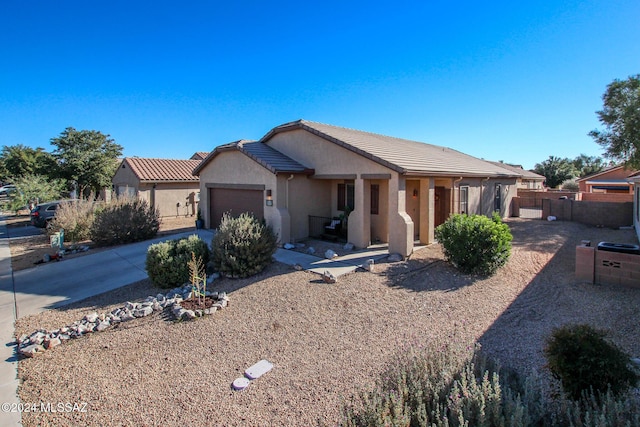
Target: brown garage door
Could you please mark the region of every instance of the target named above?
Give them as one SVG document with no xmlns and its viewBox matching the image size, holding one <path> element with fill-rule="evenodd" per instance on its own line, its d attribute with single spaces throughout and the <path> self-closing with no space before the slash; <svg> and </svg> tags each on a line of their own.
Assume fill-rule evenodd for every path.
<svg viewBox="0 0 640 427">
<path fill-rule="evenodd" d="M 217 228 L 222 218 L 223 213 L 228 212 L 235 216 L 245 212 L 251 213 L 256 217 L 260 219 L 264 218 L 263 201 L 263 191 L 259 190 L 233 189 L 223 188 L 210 188 L 210 202 L 211 224 L 213 228 Z"/>
</svg>

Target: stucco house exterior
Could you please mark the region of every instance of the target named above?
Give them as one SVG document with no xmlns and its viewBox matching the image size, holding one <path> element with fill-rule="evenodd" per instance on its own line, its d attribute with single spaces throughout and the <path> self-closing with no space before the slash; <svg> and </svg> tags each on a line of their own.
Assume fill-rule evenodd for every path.
<svg viewBox="0 0 640 427">
<path fill-rule="evenodd" d="M 633 222 L 636 233 L 640 242 L 640 174 L 637 174 L 633 177 L 629 178 L 629 182 L 633 187 L 634 194 L 633 215 Z"/>
<path fill-rule="evenodd" d="M 192 216 L 196 214 L 197 210 L 199 190 L 199 179 L 191 173 L 198 165 L 201 160 L 180 160 L 149 158 L 127 157 L 122 160 L 112 180 L 116 195 L 126 195 L 140 198 L 145 200 L 152 206 L 158 209 L 161 217 L 180 216 Z"/>
<path fill-rule="evenodd" d="M 627 169 L 624 165 L 620 165 L 608 168 L 598 173 L 593 174 L 577 180 L 580 192 L 593 193 L 612 193 L 633 194 L 633 185 L 629 183 L 629 179 L 637 176 L 640 172 L 632 169 Z"/>
<path fill-rule="evenodd" d="M 238 214 L 247 211 L 265 220 L 278 234 L 281 243 L 300 241 L 311 235 L 315 217 L 328 221 L 350 211 L 348 218 L 348 241 L 359 247 L 367 247 L 373 242 L 388 242 L 390 251 L 406 256 L 413 252 L 414 242 L 431 243 L 434 239 L 434 229 L 452 213 L 462 212 L 490 215 L 495 211 L 503 217 L 509 216 L 512 197 L 516 195 L 517 173 L 449 148 L 303 120 L 276 126 L 258 141 L 241 140 L 216 147 L 192 172 L 200 178 L 201 207 L 207 228 L 216 228 L 224 211 Z"/>
</svg>

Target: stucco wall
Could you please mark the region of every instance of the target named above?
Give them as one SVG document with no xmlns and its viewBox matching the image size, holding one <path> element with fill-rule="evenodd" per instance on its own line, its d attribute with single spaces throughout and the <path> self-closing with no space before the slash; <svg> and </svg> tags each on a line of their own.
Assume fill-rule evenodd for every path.
<svg viewBox="0 0 640 427">
<path fill-rule="evenodd" d="M 192 206 L 191 201 L 195 198 L 190 194 L 199 192 L 199 183 L 157 183 L 154 191 L 152 183 L 140 184 L 138 197 L 147 200 L 147 202 L 154 205 L 159 211 L 161 217 L 192 216 L 197 212 L 197 203 Z"/>
<path fill-rule="evenodd" d="M 270 146 L 304 165 L 315 169 L 315 175 L 340 174 L 354 174 L 393 173 L 389 169 L 337 145 L 301 129 L 297 129 L 292 131 L 279 133 L 274 136 L 266 143 Z"/>
<path fill-rule="evenodd" d="M 491 216 L 494 210 L 495 192 L 496 184 L 501 184 L 501 208 L 500 213 L 503 218 L 510 216 L 511 199 L 516 196 L 517 192 L 516 179 L 498 179 L 464 178 L 456 183 L 453 207 L 453 212 L 459 212 L 459 187 L 464 186 L 469 186 L 468 205 L 470 214 L 481 214 Z"/>
<path fill-rule="evenodd" d="M 112 182 L 117 192 L 119 187 L 125 186 L 130 188 L 134 188 L 137 193 L 138 190 L 139 180 L 135 174 L 131 170 L 126 163 L 122 163 L 112 178 Z"/>
<path fill-rule="evenodd" d="M 309 215 L 329 217 L 331 213 L 331 181 L 312 179 L 306 176 L 298 174 L 288 181 L 289 191 L 289 209 L 291 229 L 291 241 L 298 241 L 309 236 Z M 278 182 L 280 186 L 287 185 L 287 178 L 291 177 L 288 175 Z"/>
<path fill-rule="evenodd" d="M 205 227 L 210 228 L 209 199 L 209 190 L 206 184 L 233 184 L 264 185 L 266 190 L 272 189 L 273 206 L 264 206 L 264 214 L 266 222 L 271 226 L 278 235 L 282 237 L 280 214 L 278 210 L 279 200 L 283 195 L 277 191 L 277 180 L 275 175 L 239 151 L 229 151 L 220 153 L 200 171 L 200 206 L 205 223 Z"/>
</svg>

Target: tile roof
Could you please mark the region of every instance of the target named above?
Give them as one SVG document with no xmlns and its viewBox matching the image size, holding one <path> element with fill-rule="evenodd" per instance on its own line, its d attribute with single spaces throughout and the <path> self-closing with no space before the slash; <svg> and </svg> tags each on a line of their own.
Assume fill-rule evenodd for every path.
<svg viewBox="0 0 640 427">
<path fill-rule="evenodd" d="M 250 140 L 241 140 L 222 145 L 215 148 L 192 172 L 197 175 L 209 162 L 221 152 L 227 151 L 238 150 L 270 171 L 275 174 L 282 173 L 304 173 L 308 174 L 313 173 L 313 170 L 303 165 L 280 152 L 258 141 Z"/>
<path fill-rule="evenodd" d="M 167 182 L 198 182 L 200 179 L 192 174 L 193 169 L 202 161 L 198 160 L 182 160 L 162 159 L 148 158 L 128 157 L 123 160 L 121 167 L 128 165 L 132 171 L 140 181 Z"/>
<path fill-rule="evenodd" d="M 508 163 L 489 161 L 492 163 L 503 168 L 510 170 L 519 174 L 523 177 L 521 178 L 530 179 L 543 181 L 546 179 L 544 176 L 528 170 L 524 170 L 522 166 L 518 165 L 506 164 Z"/>
<path fill-rule="evenodd" d="M 445 147 L 372 133 L 345 128 L 303 120 L 284 124 L 273 129 L 262 138 L 261 142 L 266 142 L 277 133 L 297 129 L 303 129 L 403 174 L 412 175 L 453 176 L 514 177 L 522 175 L 515 172 L 455 150 Z"/>
<path fill-rule="evenodd" d="M 202 160 L 206 158 L 209 154 L 209 152 L 196 152 L 191 156 L 190 160 Z"/>
</svg>

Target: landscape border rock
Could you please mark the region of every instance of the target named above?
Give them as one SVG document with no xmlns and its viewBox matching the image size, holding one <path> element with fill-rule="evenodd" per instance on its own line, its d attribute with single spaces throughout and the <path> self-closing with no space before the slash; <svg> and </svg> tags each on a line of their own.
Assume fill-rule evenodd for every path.
<svg viewBox="0 0 640 427">
<path fill-rule="evenodd" d="M 17 338 L 18 352 L 21 356 L 30 357 L 55 347 L 71 339 L 76 339 L 93 332 L 101 332 L 121 323 L 148 316 L 155 312 L 169 308 L 176 320 L 189 320 L 206 315 L 210 315 L 223 308 L 228 306 L 229 298 L 225 292 L 206 292 L 206 296 L 213 298 L 215 302 L 212 307 L 202 310 L 186 310 L 179 304 L 190 297 L 192 292 L 191 284 L 169 290 L 166 294 L 159 294 L 155 297 L 150 296 L 141 302 L 127 302 L 121 307 L 115 309 L 108 313 L 99 314 L 95 312 L 85 315 L 82 319 L 64 327 L 54 330 L 38 329 L 30 335 L 25 334 Z"/>
</svg>

